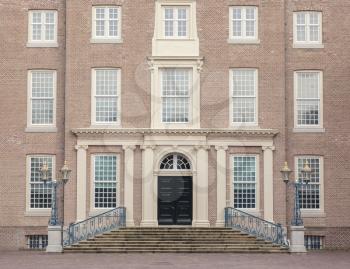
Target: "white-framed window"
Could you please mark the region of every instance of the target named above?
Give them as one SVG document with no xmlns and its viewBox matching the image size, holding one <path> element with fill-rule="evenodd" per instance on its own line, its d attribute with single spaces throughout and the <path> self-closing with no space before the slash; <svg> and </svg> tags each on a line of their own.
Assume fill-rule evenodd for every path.
<svg viewBox="0 0 350 269">
<path fill-rule="evenodd" d="M 258 163 L 256 155 L 232 155 L 232 185 L 233 207 L 240 209 L 253 209 L 253 210 L 258 208 Z"/>
<path fill-rule="evenodd" d="M 230 104 L 231 108 L 230 110 L 231 120 L 232 125 L 238 126 L 251 125 L 257 125 L 257 99 L 258 77 L 258 69 L 235 68 L 230 70 L 230 95 L 231 99 Z"/>
<path fill-rule="evenodd" d="M 192 69 L 188 68 L 161 68 L 161 89 L 162 111 L 162 123 L 188 123 L 190 120 L 190 113 L 192 81 Z"/>
<path fill-rule="evenodd" d="M 296 156 L 296 180 L 303 182 L 304 180 L 303 174 L 301 172 L 302 168 L 304 167 L 306 162 L 308 163 L 312 171 L 309 184 L 306 186 L 302 186 L 299 192 L 299 202 L 301 210 L 318 210 L 323 209 L 323 202 L 322 198 L 323 192 L 323 158 L 319 156 Z"/>
<path fill-rule="evenodd" d="M 321 71 L 311 71 L 308 70 L 304 71 L 296 71 L 294 75 L 295 93 L 295 126 L 298 128 L 322 128 L 323 122 L 322 101 L 323 87 L 322 85 L 323 75 Z"/>
<path fill-rule="evenodd" d="M 57 46 L 57 10 L 29 10 L 28 35 L 28 45 L 31 46 L 41 45 L 44 46 Z"/>
<path fill-rule="evenodd" d="M 229 19 L 230 17 L 230 24 L 229 31 L 230 29 L 229 39 L 233 42 L 258 42 L 258 8 L 255 6 L 231 6 L 229 10 L 230 14 Z"/>
<path fill-rule="evenodd" d="M 322 45 L 322 12 L 310 11 L 301 11 L 299 12 L 294 12 L 293 25 L 294 31 L 293 35 L 294 44 L 295 46 L 302 45 L 300 46 L 307 45 Z"/>
<path fill-rule="evenodd" d="M 120 125 L 120 93 L 121 81 L 120 69 L 116 68 L 97 68 L 92 70 L 92 123 L 99 125 Z"/>
<path fill-rule="evenodd" d="M 101 42 L 115 41 L 119 42 L 121 39 L 121 6 L 93 6 L 92 33 L 92 41 Z"/>
<path fill-rule="evenodd" d="M 27 122 L 28 127 L 55 127 L 56 123 L 56 70 L 30 70 L 28 73 L 28 124 Z"/>
<path fill-rule="evenodd" d="M 189 36 L 189 14 L 190 6 L 171 6 L 165 5 L 162 6 L 163 18 L 163 32 L 164 38 L 187 39 Z"/>
<path fill-rule="evenodd" d="M 102 209 L 115 208 L 118 206 L 119 184 L 119 173 L 118 156 L 111 154 L 97 154 L 93 156 L 93 202 L 92 209 Z"/>
<path fill-rule="evenodd" d="M 27 158 L 27 211 L 43 210 L 47 210 L 51 209 L 52 197 L 52 190 L 51 185 L 42 181 L 42 177 L 40 171 L 41 167 L 46 163 L 49 169 L 48 181 L 51 181 L 55 179 L 55 156 L 51 155 L 28 155 Z"/>
</svg>

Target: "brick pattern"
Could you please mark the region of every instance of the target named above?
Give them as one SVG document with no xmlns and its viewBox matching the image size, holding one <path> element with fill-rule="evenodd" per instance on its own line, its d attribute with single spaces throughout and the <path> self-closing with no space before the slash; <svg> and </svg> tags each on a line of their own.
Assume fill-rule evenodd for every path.
<svg viewBox="0 0 350 269">
<path fill-rule="evenodd" d="M 0 218 L 0 248 L 22 248 L 26 232 L 45 228 L 48 216 L 34 217 L 25 213 L 26 154 L 56 154 L 56 168 L 61 167 L 65 158 L 72 168 L 71 180 L 65 187 L 65 224 L 75 221 L 76 207 L 76 138 L 71 132 L 72 128 L 90 127 L 91 117 L 91 67 L 120 67 L 122 80 L 122 128 L 146 128 L 150 126 L 151 114 L 151 83 L 146 57 L 151 55 L 154 24 L 154 1 L 146 0 L 131 1 L 125 0 L 76 0 L 72 1 L 0 0 L 0 40 L 6 40 L 0 43 L 0 104 L 1 110 L 0 125 L 6 127 L 0 129 L 0 216 L 7 216 Z M 273 128 L 280 131 L 274 141 L 274 214 L 276 221 L 285 225 L 290 223 L 293 201 L 290 189 L 286 195 L 286 188 L 280 177 L 280 169 L 285 159 L 294 170 L 294 155 L 320 155 L 324 157 L 325 203 L 325 214 L 321 217 L 306 218 L 305 223 L 310 232 L 324 229 L 327 247 L 349 247 L 350 231 L 350 194 L 349 134 L 350 128 L 347 103 L 350 99 L 350 93 L 347 89 L 350 54 L 344 45 L 350 43 L 350 35 L 348 35 L 350 3 L 342 0 L 302 1 L 292 0 L 276 1 L 254 0 L 197 1 L 197 21 L 200 44 L 200 55 L 206 57 L 201 76 L 201 128 L 225 128 L 229 127 L 228 69 L 238 67 L 257 68 L 259 73 L 258 103 L 259 127 L 264 128 Z M 303 69 L 324 70 L 324 90 L 323 103 L 325 133 L 293 133 L 293 71 Z M 25 133 L 27 109 L 27 70 L 42 68 L 57 70 L 57 133 Z M 91 44 L 91 5 L 117 4 L 122 6 L 122 44 Z M 256 5 L 259 10 L 259 34 L 260 44 L 248 45 L 235 45 L 227 43 L 229 27 L 228 5 Z M 30 9 L 58 9 L 58 48 L 26 48 L 27 38 L 27 14 Z M 293 10 L 320 10 L 323 14 L 323 34 L 325 49 L 292 49 Z M 136 226 L 140 223 L 142 215 L 142 178 L 141 149 L 135 149 L 134 180 L 134 213 Z M 211 226 L 216 222 L 216 152 L 212 148 L 209 152 L 209 215 Z M 245 147 L 242 140 L 242 147 L 232 148 L 227 153 L 258 153 L 260 157 L 260 183 L 263 175 L 263 155 L 261 149 Z M 92 152 L 118 152 L 123 156 L 121 147 L 89 147 L 88 152 L 87 168 Z M 263 184 L 260 184 L 260 193 L 263 194 Z M 228 181 L 230 175 L 228 158 Z"/>
</svg>

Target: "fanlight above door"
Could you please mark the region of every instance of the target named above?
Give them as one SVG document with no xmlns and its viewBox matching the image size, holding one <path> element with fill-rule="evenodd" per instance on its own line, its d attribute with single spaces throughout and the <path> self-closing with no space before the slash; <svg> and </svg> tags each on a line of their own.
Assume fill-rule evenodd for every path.
<svg viewBox="0 0 350 269">
<path fill-rule="evenodd" d="M 189 170 L 192 168 L 191 167 L 190 163 L 186 157 L 180 154 L 169 154 L 161 161 L 160 165 L 160 169 L 163 170 L 176 170 L 174 171 L 181 170 Z"/>
</svg>

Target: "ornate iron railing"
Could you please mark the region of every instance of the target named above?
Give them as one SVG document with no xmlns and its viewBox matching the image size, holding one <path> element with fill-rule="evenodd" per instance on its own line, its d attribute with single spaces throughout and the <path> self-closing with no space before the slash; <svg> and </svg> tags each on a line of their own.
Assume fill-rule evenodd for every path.
<svg viewBox="0 0 350 269">
<path fill-rule="evenodd" d="M 238 230 L 261 239 L 283 246 L 289 246 L 287 238 L 283 231 L 282 225 L 273 223 L 257 217 L 237 209 L 228 206 L 225 210 L 225 227 L 234 228 Z"/>
<path fill-rule="evenodd" d="M 118 228 L 125 227 L 126 219 L 126 209 L 123 207 L 119 207 L 92 217 L 80 222 L 70 224 L 68 228 L 63 232 L 63 246 L 68 246 L 93 237 L 99 234 L 105 233 Z"/>
</svg>

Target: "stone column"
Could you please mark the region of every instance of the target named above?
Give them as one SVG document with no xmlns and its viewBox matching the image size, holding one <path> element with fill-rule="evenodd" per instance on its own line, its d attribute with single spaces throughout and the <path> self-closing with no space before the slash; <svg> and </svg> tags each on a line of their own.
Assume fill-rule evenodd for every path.
<svg viewBox="0 0 350 269">
<path fill-rule="evenodd" d="M 274 204 L 273 197 L 274 193 L 273 184 L 273 151 L 276 149 L 272 146 L 264 146 L 263 148 L 262 146 L 263 151 L 264 173 L 264 200 L 263 198 L 264 204 L 264 219 L 273 222 L 274 220 L 273 212 L 274 208 Z"/>
<path fill-rule="evenodd" d="M 209 227 L 210 225 L 208 218 L 208 150 L 211 148 L 207 146 L 196 146 L 197 152 L 197 181 L 195 182 L 196 186 L 194 186 L 196 193 L 196 218 L 193 224 L 196 227 Z"/>
<path fill-rule="evenodd" d="M 135 226 L 134 222 L 133 207 L 133 195 L 134 189 L 133 191 L 134 177 L 134 151 L 136 147 L 137 146 L 125 145 L 127 146 L 123 146 L 124 153 L 124 162 L 125 166 L 124 173 L 124 205 L 126 208 L 126 226 L 131 227 Z"/>
<path fill-rule="evenodd" d="M 87 152 L 88 146 L 86 145 L 78 145 L 74 148 L 77 150 L 77 212 L 76 221 L 78 222 L 86 219 L 86 203 L 87 183 L 86 173 L 87 167 L 86 168 L 87 161 Z"/>
<path fill-rule="evenodd" d="M 226 193 L 227 195 L 226 188 L 226 151 L 228 148 L 228 146 L 214 146 L 217 151 L 217 215 L 216 226 L 219 227 L 224 227 L 225 219 L 224 211 L 226 206 Z"/>
<path fill-rule="evenodd" d="M 156 185 L 154 181 L 153 173 L 154 157 L 154 152 L 155 146 L 147 146 L 141 146 L 142 152 L 142 220 L 140 225 L 144 227 L 152 227 L 157 226 L 157 218 L 156 214 L 157 210 L 157 194 Z"/>
<path fill-rule="evenodd" d="M 307 252 L 304 243 L 304 236 L 305 230 L 304 226 L 291 226 L 290 229 L 291 242 L 289 250 L 292 253 L 303 253 Z"/>
</svg>

